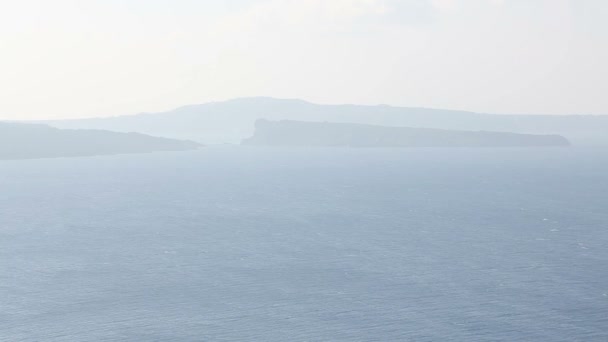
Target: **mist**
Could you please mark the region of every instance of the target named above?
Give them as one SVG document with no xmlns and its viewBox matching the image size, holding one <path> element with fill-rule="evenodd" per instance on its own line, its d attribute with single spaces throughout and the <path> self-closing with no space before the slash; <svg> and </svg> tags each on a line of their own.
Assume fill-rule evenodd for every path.
<svg viewBox="0 0 608 342">
<path fill-rule="evenodd" d="M 503 0 L 257 0 L 203 1 L 179 0 L 77 1 L 5 0 L 0 3 L 0 41 L 3 51 L 0 61 L 0 92 L 4 95 L 0 105 L 0 119 L 12 120 L 96 117 L 167 111 L 185 105 L 259 96 L 301 99 L 320 104 L 388 105 L 462 110 L 498 114 L 608 114 L 608 103 L 605 96 L 608 27 L 604 19 L 608 11 L 608 4 L 600 0 Z"/>
<path fill-rule="evenodd" d="M 607 341 L 608 289 L 608 101 L 606 97 L 608 5 L 605 1 L 531 0 L 119 0 L 0 0 L 0 295 L 0 341 L 294 341 L 541 341 Z"/>
</svg>

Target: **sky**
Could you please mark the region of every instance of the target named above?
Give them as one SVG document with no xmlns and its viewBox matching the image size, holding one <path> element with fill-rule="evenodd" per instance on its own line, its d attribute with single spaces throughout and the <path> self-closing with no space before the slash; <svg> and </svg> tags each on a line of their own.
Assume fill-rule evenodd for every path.
<svg viewBox="0 0 608 342">
<path fill-rule="evenodd" d="M 163 111 L 184 105 L 254 96 L 303 99 L 324 104 L 354 103 L 456 109 L 501 114 L 608 114 L 608 10 L 608 1 L 600 0 L 129 0 L 0 0 L 0 119 L 17 120 L 109 116 Z"/>
</svg>

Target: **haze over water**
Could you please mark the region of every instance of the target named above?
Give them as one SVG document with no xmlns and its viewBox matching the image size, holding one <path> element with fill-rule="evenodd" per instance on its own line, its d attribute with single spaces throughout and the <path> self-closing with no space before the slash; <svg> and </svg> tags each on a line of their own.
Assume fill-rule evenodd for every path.
<svg viewBox="0 0 608 342">
<path fill-rule="evenodd" d="M 0 0 L 0 342 L 243 342 L 401 342 L 405 341 L 608 342 L 608 0 Z"/>
<path fill-rule="evenodd" d="M 200 151 L 86 158 L 0 161 L 0 304 L 0 341 L 440 341 L 604 341 L 608 339 L 608 200 L 608 150 L 599 148 L 412 149 L 278 148 L 211 147 Z"/>
</svg>

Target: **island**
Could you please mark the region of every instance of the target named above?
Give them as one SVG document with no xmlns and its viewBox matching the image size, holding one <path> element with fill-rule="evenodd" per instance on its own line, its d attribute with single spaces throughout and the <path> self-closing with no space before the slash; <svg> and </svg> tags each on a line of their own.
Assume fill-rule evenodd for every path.
<svg viewBox="0 0 608 342">
<path fill-rule="evenodd" d="M 120 132 L 134 132 L 176 139 L 185 139 L 207 144 L 239 143 L 254 134 L 254 124 L 257 119 L 347 123 L 400 127 L 420 127 L 449 130 L 503 132 L 540 135 L 557 134 L 565 137 L 575 146 L 608 146 L 608 115 L 586 115 L 582 113 L 571 115 L 543 115 L 489 114 L 454 110 L 395 106 L 385 105 L 318 104 L 296 99 L 283 99 L 256 97 L 236 99 L 185 106 L 164 112 L 82 119 L 48 121 L 38 122 L 65 129 L 99 129 Z"/>
<path fill-rule="evenodd" d="M 201 145 L 196 142 L 156 137 L 137 133 L 121 133 L 99 130 L 59 129 L 41 124 L 30 124 L 6 122 L 0 122 L 0 160 L 63 157 L 91 156 L 120 154 L 141 153 L 161 151 L 181 151 L 198 149 Z"/>
<path fill-rule="evenodd" d="M 569 146 L 570 142 L 561 135 L 541 135 L 504 132 L 448 130 L 427 128 L 395 127 L 361 124 L 293 121 L 289 120 L 271 121 L 262 119 L 256 121 L 254 135 L 242 141 L 242 145 L 275 146 L 338 146 L 361 147 L 509 147 L 558 146 Z"/>
</svg>

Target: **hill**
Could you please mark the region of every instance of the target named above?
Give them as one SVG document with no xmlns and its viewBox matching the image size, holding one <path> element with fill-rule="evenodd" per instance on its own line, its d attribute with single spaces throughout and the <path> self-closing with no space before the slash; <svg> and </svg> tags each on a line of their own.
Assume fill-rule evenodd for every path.
<svg viewBox="0 0 608 342">
<path fill-rule="evenodd" d="M 299 100 L 291 100 L 267 98 L 243 98 L 228 101 L 186 106 L 167 112 L 92 119 L 53 121 L 46 123 L 59 128 L 89 128 L 126 132 L 133 131 L 152 135 L 180 139 L 188 139 L 206 143 L 237 143 L 253 134 L 254 122 L 259 119 L 278 120 L 319 121 L 428 128 L 479 131 L 499 131 L 533 134 L 556 134 L 563 135 L 576 145 L 608 145 L 608 116 L 572 115 L 565 116 L 547 115 L 498 115 L 459 111 L 421 108 L 395 107 L 384 105 L 373 106 L 351 105 L 321 105 Z"/>
<path fill-rule="evenodd" d="M 88 156 L 161 151 L 178 151 L 195 149 L 199 147 L 198 143 L 149 136 L 137 133 L 120 133 L 97 130 L 79 130 L 59 129 L 39 124 L 25 124 L 0 122 L 0 159 L 17 159 L 61 157 Z"/>
</svg>

